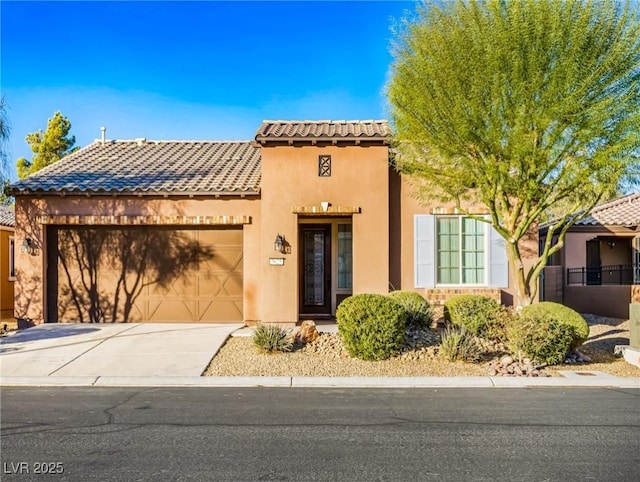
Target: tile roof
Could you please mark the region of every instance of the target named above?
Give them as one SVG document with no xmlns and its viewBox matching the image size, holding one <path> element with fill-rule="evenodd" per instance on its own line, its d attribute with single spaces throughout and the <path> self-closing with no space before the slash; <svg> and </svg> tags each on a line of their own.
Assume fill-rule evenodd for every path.
<svg viewBox="0 0 640 482">
<path fill-rule="evenodd" d="M 15 227 L 15 214 L 14 210 L 8 207 L 0 205 L 0 225 L 5 226 L 11 227 Z"/>
<path fill-rule="evenodd" d="M 634 193 L 596 206 L 586 218 L 576 222 L 576 225 L 612 225 L 631 227 L 640 225 L 640 193 Z"/>
<path fill-rule="evenodd" d="M 367 120 L 363 121 L 357 120 L 347 121 L 343 120 L 297 121 L 265 120 L 258 129 L 254 139 L 258 141 L 266 140 L 289 139 L 337 138 L 348 139 L 362 138 L 375 139 L 384 139 L 393 135 L 387 120 Z"/>
<path fill-rule="evenodd" d="M 121 193 L 170 194 L 174 195 L 239 194 L 256 194 L 260 193 L 261 169 L 260 149 L 248 142 L 182 141 L 152 141 L 137 139 L 137 140 L 96 142 L 13 184 L 10 189 L 13 194 L 32 193 Z"/>
</svg>

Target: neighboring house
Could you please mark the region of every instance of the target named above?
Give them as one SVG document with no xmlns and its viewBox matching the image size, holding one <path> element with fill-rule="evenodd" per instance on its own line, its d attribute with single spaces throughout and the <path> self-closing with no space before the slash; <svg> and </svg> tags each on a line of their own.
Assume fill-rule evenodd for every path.
<svg viewBox="0 0 640 482">
<path fill-rule="evenodd" d="M 622 318 L 629 318 L 629 302 L 640 302 L 640 193 L 634 193 L 600 205 L 594 208 L 587 217 L 575 223 L 567 232 L 563 249 L 551 258 L 545 270 L 542 297 L 546 300 L 560 302 L 580 312 Z M 540 243 L 544 242 L 546 235 L 546 227 L 542 226 L 540 232 Z"/>
<path fill-rule="evenodd" d="M 14 310 L 15 252 L 15 217 L 13 209 L 0 205 L 0 319 L 4 319 L 13 318 Z"/>
<path fill-rule="evenodd" d="M 451 206 L 438 204 L 422 208 L 412 197 L 408 183 L 389 166 L 390 127 L 386 121 L 264 121 L 251 142 L 178 141 L 97 141 L 12 186 L 16 202 L 17 242 L 30 245 L 30 253 L 18 253 L 16 316 L 42 321 L 273 322 L 292 324 L 304 318 L 334 317 L 338 303 L 353 293 L 386 293 L 391 289 L 416 290 L 437 304 L 458 293 L 480 293 L 508 303 L 515 293 L 509 281 L 504 244 L 489 225 L 459 215 Z M 538 243 L 534 238 L 532 248 L 534 256 Z"/>
</svg>

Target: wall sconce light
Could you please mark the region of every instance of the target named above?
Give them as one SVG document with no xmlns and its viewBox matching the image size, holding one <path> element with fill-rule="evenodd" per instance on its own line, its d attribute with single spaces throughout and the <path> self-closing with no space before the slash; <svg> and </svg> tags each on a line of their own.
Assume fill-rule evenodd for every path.
<svg viewBox="0 0 640 482">
<path fill-rule="evenodd" d="M 274 242 L 274 250 L 277 252 L 283 253 L 285 243 L 284 238 L 284 237 L 279 234 L 277 234 L 277 235 Z"/>
<path fill-rule="evenodd" d="M 610 249 L 613 249 L 615 247 L 616 243 L 615 241 L 608 241 L 607 244 Z"/>
<path fill-rule="evenodd" d="M 26 254 L 33 255 L 35 252 L 35 246 L 32 239 L 30 238 L 26 238 L 22 243 L 21 248 L 21 252 Z"/>
</svg>

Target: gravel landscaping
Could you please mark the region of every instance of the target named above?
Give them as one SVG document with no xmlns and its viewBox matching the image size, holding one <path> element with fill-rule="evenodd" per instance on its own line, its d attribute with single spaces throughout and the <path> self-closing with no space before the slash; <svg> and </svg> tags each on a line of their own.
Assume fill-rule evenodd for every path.
<svg viewBox="0 0 640 482">
<path fill-rule="evenodd" d="M 450 362 L 438 356 L 439 332 L 426 330 L 410 333 L 407 337 L 407 348 L 399 356 L 381 361 L 364 361 L 351 358 L 344 349 L 338 334 L 321 333 L 318 339 L 303 346 L 296 346 L 293 351 L 286 353 L 262 354 L 254 347 L 251 337 L 231 337 L 212 360 L 204 375 L 209 376 L 369 376 L 403 377 L 424 376 L 487 376 L 496 365 L 496 359 L 503 355 L 497 350 L 483 361 L 476 363 Z M 590 327 L 590 337 L 579 350 L 592 361 L 569 363 L 540 370 L 539 376 L 559 376 L 558 370 L 578 370 L 599 371 L 622 377 L 640 377 L 640 369 L 613 355 L 614 346 L 629 344 L 629 321 L 583 314 Z"/>
</svg>

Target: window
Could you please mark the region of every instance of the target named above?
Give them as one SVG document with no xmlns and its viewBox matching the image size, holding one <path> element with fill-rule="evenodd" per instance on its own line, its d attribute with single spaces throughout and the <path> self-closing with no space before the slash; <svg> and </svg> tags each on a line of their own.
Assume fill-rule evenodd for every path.
<svg viewBox="0 0 640 482">
<path fill-rule="evenodd" d="M 352 289 L 352 224 L 338 224 L 338 280 L 337 289 Z"/>
<path fill-rule="evenodd" d="M 468 217 L 456 216 L 454 217 L 437 217 L 436 222 L 437 252 L 436 262 L 437 278 L 437 284 L 485 284 L 485 233 L 486 223 Z"/>
<path fill-rule="evenodd" d="M 9 260 L 9 280 L 15 279 L 15 241 L 14 237 L 9 237 L 9 254 L 8 252 Z"/>
<path fill-rule="evenodd" d="M 318 162 L 318 172 L 320 177 L 331 177 L 331 155 L 320 155 Z"/>
<path fill-rule="evenodd" d="M 509 286 L 509 276 L 505 240 L 487 223 L 463 216 L 414 215 L 414 284 L 416 288 L 434 288 L 438 285 L 455 285 L 460 286 L 469 285 L 505 288 Z"/>
</svg>

